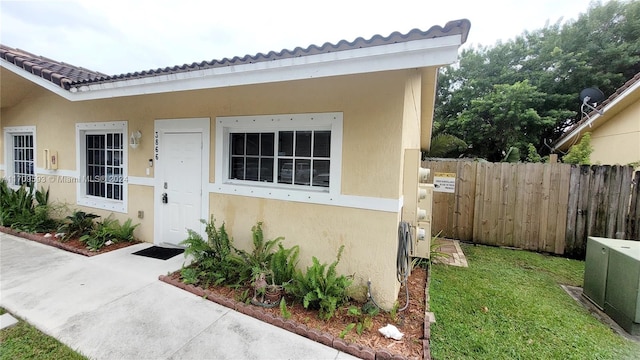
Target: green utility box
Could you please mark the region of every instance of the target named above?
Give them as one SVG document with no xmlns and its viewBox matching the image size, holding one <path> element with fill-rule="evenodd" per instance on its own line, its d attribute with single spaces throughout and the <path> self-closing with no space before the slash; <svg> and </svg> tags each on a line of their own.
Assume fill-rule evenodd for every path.
<svg viewBox="0 0 640 360">
<path fill-rule="evenodd" d="M 609 247 L 592 237 L 589 237 L 587 243 L 585 265 L 583 295 L 589 299 L 593 303 L 602 310 L 604 309 L 606 287 L 609 255 Z"/>
<path fill-rule="evenodd" d="M 588 237 L 585 263 L 584 286 L 583 295 L 600 308 L 623 328 L 632 335 L 640 335 L 640 241 L 636 241 Z"/>
</svg>

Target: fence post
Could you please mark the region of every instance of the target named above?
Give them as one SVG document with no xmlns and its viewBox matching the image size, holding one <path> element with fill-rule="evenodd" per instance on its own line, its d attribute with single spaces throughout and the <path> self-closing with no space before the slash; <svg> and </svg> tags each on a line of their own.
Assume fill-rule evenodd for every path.
<svg viewBox="0 0 640 360">
<path fill-rule="evenodd" d="M 565 245 L 564 254 L 573 255 L 577 237 L 578 237 L 578 215 L 580 217 L 578 203 L 579 205 L 581 180 L 583 171 L 583 167 L 574 165 L 571 165 L 570 174 L 570 190 L 568 200 L 568 207 L 566 219 L 566 226 Z"/>
<path fill-rule="evenodd" d="M 556 164 L 559 168 L 560 173 L 559 178 L 558 203 L 556 217 L 558 222 L 556 227 L 555 242 L 555 254 L 564 254 L 565 250 L 565 240 L 567 232 L 568 214 L 572 210 L 569 206 L 569 201 L 571 186 L 571 173 L 573 167 L 563 164 Z M 575 210 L 574 213 L 574 219 L 573 226 L 575 226 Z"/>
</svg>

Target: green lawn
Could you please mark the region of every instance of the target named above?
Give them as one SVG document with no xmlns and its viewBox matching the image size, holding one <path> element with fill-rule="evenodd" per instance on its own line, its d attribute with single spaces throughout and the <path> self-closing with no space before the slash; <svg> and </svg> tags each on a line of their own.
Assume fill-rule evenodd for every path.
<svg viewBox="0 0 640 360">
<path fill-rule="evenodd" d="M 561 288 L 560 284 L 582 286 L 584 262 L 543 255 L 530 252 L 461 244 L 470 268 L 436 265 L 432 267 L 430 290 L 430 310 L 435 313 L 437 323 L 431 326 L 431 351 L 434 359 L 615 359 L 640 359 L 640 346 L 619 336 L 591 315 Z"/>
<path fill-rule="evenodd" d="M 87 359 L 80 355 L 50 336 L 44 334 L 22 320 L 14 326 L 7 329 L 0 330 L 0 360 L 14 360 L 27 359 L 50 360 L 83 359 Z M 0 308 L 0 314 L 6 313 L 4 309 Z"/>
</svg>

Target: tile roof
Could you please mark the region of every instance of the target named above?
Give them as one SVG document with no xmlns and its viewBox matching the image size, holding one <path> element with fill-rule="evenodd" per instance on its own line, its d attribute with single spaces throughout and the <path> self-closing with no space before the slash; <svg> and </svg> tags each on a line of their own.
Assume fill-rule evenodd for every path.
<svg viewBox="0 0 640 360">
<path fill-rule="evenodd" d="M 32 54 L 23 50 L 11 48 L 0 44 L 0 58 L 5 60 L 19 67 L 28 72 L 52 82 L 66 90 L 77 86 L 134 79 L 214 68 L 256 63 L 328 53 L 398 43 L 455 35 L 461 35 L 461 43 L 466 42 L 471 23 L 466 19 L 462 19 L 448 22 L 444 27 L 434 26 L 426 31 L 414 29 L 405 34 L 395 32 L 386 37 L 376 35 L 369 39 L 358 38 L 351 42 L 342 40 L 336 44 L 326 43 L 321 46 L 311 45 L 306 48 L 297 47 L 292 50 L 285 49 L 279 52 L 259 53 L 253 56 L 235 57 L 176 66 L 111 76 Z"/>
<path fill-rule="evenodd" d="M 4 45 L 0 44 L 0 58 L 1 58 L 19 67 L 28 72 L 40 77 L 68 90 L 71 86 L 71 84 L 101 77 L 106 76 L 105 74 L 46 58 L 46 57 L 35 55 L 23 50 L 10 48 Z"/>
<path fill-rule="evenodd" d="M 625 84 L 620 87 L 611 95 L 596 107 L 596 110 L 592 110 L 587 116 L 583 116 L 583 118 L 566 131 L 553 143 L 558 144 L 564 140 L 565 138 L 575 136 L 574 131 L 580 128 L 580 126 L 586 123 L 591 120 L 594 116 L 599 115 L 598 112 L 600 110 L 604 110 L 605 107 L 610 104 L 625 93 L 625 92 L 635 84 L 640 82 L 640 73 L 637 73 L 634 77 L 627 81 Z"/>
</svg>

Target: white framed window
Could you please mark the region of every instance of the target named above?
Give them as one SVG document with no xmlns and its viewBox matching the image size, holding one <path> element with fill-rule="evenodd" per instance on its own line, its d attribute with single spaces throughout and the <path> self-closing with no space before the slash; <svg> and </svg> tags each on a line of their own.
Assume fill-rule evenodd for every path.
<svg viewBox="0 0 640 360">
<path fill-rule="evenodd" d="M 17 127 L 8 127 L 4 129 L 5 157 L 5 176 L 10 186 L 17 187 L 24 185 L 28 186 L 35 183 L 36 178 L 35 175 L 36 155 L 35 126 L 21 126 Z"/>
<path fill-rule="evenodd" d="M 77 204 L 85 206 L 121 212 L 127 212 L 127 166 L 126 162 L 127 156 L 127 122 L 100 122 L 98 123 L 82 123 L 76 124 L 77 151 L 77 161 L 79 173 L 79 179 L 77 187 Z"/>
<path fill-rule="evenodd" d="M 312 113 L 308 114 L 293 114 L 229 117 L 220 117 L 216 119 L 216 183 L 228 186 L 250 186 L 258 191 L 265 189 L 261 194 L 270 193 L 270 189 L 302 191 L 318 193 L 339 193 L 342 145 L 342 129 L 343 117 L 342 113 Z"/>
</svg>

